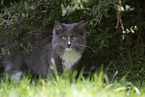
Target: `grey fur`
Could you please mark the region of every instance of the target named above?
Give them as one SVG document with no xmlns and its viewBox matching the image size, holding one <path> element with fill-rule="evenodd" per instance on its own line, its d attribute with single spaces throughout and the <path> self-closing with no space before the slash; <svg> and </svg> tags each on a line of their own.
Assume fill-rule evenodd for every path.
<svg viewBox="0 0 145 97">
<path fill-rule="evenodd" d="M 58 22 L 60 21 L 55 21 L 54 26 L 53 34 L 52 43 L 47 42 L 39 46 L 36 46 L 34 50 L 27 55 L 27 54 L 22 53 L 22 51 L 20 50 L 13 51 L 15 50 L 13 50 L 11 55 L 5 55 L 2 61 L 2 65 L 6 66 L 5 67 L 5 72 L 10 74 L 13 79 L 20 79 L 21 75 L 26 71 L 24 70 L 28 70 L 36 75 L 49 76 L 54 73 L 53 72 L 50 67 L 54 65 L 57 70 L 62 67 L 62 63 L 64 66 L 68 71 L 71 70 L 72 66 L 73 66 L 78 62 L 81 57 L 84 50 L 86 46 L 86 33 L 84 25 L 84 21 L 82 21 L 78 23 L 68 24 Z M 65 37 L 65 40 L 62 39 L 62 37 Z M 46 38 L 45 41 L 47 40 Z M 13 75 L 15 74 L 16 76 Z"/>
</svg>

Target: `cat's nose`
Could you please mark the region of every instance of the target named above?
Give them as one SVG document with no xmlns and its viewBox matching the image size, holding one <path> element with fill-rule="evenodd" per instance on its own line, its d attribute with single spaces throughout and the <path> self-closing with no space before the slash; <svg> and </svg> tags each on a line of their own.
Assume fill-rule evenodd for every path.
<svg viewBox="0 0 145 97">
<path fill-rule="evenodd" d="M 71 46 L 71 41 L 69 40 L 67 44 L 67 47 L 70 48 Z"/>
<path fill-rule="evenodd" d="M 68 46 L 70 49 L 71 45 L 72 44 L 67 44 L 67 48 Z"/>
</svg>

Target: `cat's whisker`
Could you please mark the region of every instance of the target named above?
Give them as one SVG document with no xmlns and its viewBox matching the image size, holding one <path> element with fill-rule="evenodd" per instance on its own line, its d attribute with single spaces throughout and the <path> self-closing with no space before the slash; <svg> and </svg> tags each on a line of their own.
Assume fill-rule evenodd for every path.
<svg viewBox="0 0 145 97">
<path fill-rule="evenodd" d="M 76 44 L 76 45 L 86 47 L 92 50 L 94 50 L 89 46 L 80 44 Z"/>
</svg>

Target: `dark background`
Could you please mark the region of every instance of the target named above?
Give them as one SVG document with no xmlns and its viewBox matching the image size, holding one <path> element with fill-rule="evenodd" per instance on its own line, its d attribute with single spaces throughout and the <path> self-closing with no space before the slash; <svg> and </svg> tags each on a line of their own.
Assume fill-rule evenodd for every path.
<svg viewBox="0 0 145 97">
<path fill-rule="evenodd" d="M 51 36 L 54 21 L 58 20 L 65 23 L 71 23 L 78 22 L 85 19 L 86 25 L 88 46 L 79 65 L 79 69 L 80 68 L 85 65 L 85 72 L 91 74 L 95 72 L 102 67 L 104 72 L 108 75 L 111 80 L 114 73 L 118 70 L 117 79 L 121 78 L 127 74 L 127 80 L 133 81 L 138 81 L 143 82 L 145 79 L 145 69 L 144 71 L 145 63 L 145 50 L 144 52 L 145 44 L 145 1 L 143 0 L 89 0 L 86 2 L 81 1 L 80 3 L 69 0 L 20 0 L 2 0 L 5 2 L 1 2 L 0 11 L 1 9 L 0 18 L 0 28 L 1 38 L 7 37 L 14 40 L 6 46 L 2 44 L 0 45 L 1 51 L 1 60 L 5 53 L 9 53 L 10 48 L 22 48 L 26 54 L 32 49 L 30 45 L 33 45 L 33 41 L 41 40 L 47 36 Z M 117 6 L 121 6 L 124 8 L 124 11 L 119 11 Z M 131 6 L 128 10 L 126 6 Z M 119 3 L 119 1 L 122 1 L 121 5 Z M 66 14 L 62 14 L 65 10 Z M 118 27 L 116 25 L 118 21 Z M 2 72 L 3 67 L 1 67 Z M 123 31 L 125 32 L 123 35 Z M 4 33 L 8 32 L 8 34 Z M 79 5 L 76 7 L 74 6 Z M 130 9 L 133 8 L 133 10 Z"/>
</svg>

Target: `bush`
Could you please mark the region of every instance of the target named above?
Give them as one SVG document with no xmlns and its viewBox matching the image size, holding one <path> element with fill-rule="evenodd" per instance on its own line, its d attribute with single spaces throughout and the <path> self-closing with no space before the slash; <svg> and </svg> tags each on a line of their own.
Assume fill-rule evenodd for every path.
<svg viewBox="0 0 145 97">
<path fill-rule="evenodd" d="M 1 8 L 0 21 L 0 28 L 1 38 L 8 38 L 13 41 L 9 41 L 9 45 L 1 44 L 1 56 L 7 53 L 9 54 L 11 48 L 23 48 L 26 54 L 33 49 L 33 41 L 42 39 L 52 35 L 53 24 L 55 20 L 59 20 L 61 22 L 69 23 L 78 22 L 85 19 L 87 32 L 88 47 L 85 52 L 80 66 L 85 65 L 87 71 L 92 73 L 92 72 L 96 71 L 96 68 L 102 65 L 104 66 L 107 73 L 110 77 L 117 71 L 119 71 L 118 78 L 128 73 L 128 80 L 136 80 L 134 79 L 144 80 L 144 73 L 145 58 L 144 43 L 145 37 L 144 33 L 145 25 L 144 18 L 145 14 L 143 9 L 145 9 L 144 5 L 144 1 L 139 0 L 131 1 L 133 0 L 122 1 L 122 5 L 118 2 L 122 0 L 35 0 L 23 0 L 15 2 L 10 2 L 10 5 L 4 6 Z"/>
</svg>

